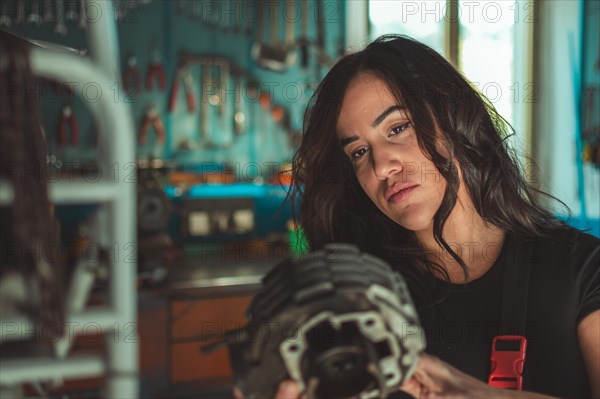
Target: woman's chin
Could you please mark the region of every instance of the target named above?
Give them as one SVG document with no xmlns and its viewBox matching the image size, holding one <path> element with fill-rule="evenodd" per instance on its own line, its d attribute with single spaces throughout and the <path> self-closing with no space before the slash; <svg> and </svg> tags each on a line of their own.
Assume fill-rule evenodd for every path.
<svg viewBox="0 0 600 399">
<path fill-rule="evenodd" d="M 423 231 L 431 228 L 433 217 L 425 217 L 425 215 L 411 214 L 409 215 L 405 215 L 397 216 L 392 218 L 393 220 L 404 228 L 408 230 L 416 232 L 419 231 Z"/>
</svg>

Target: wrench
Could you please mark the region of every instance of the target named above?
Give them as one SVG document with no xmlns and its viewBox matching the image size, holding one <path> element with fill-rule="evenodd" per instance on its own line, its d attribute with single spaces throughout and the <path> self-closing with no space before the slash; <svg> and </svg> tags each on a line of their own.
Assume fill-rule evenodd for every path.
<svg viewBox="0 0 600 399">
<path fill-rule="evenodd" d="M 54 30 L 55 33 L 61 36 L 65 36 L 67 33 L 67 27 L 64 22 L 64 5 L 63 0 L 55 0 L 56 8 L 56 22 Z"/>
<path fill-rule="evenodd" d="M 87 22 L 86 5 L 85 0 L 80 0 L 80 4 L 79 17 L 78 27 L 81 29 L 87 29 L 88 21 Z"/>
<path fill-rule="evenodd" d="M 5 28 L 9 28 L 11 25 L 11 20 L 9 16 L 8 17 L 8 12 L 7 8 L 8 6 L 8 2 L 3 0 L 2 4 L 0 18 L 0 27 Z"/>
<path fill-rule="evenodd" d="M 40 5 L 39 0 L 32 0 L 31 4 L 31 8 L 29 16 L 27 18 L 27 23 L 38 25 L 42 24 L 41 23 L 40 10 Z"/>
<path fill-rule="evenodd" d="M 52 4 L 52 0 L 44 0 L 44 4 L 43 17 L 44 22 L 49 23 L 55 22 L 55 18 L 53 6 Z"/>
<path fill-rule="evenodd" d="M 78 16 L 76 8 L 77 4 L 76 0 L 69 0 L 67 4 L 67 10 L 65 14 L 65 19 L 67 22 L 71 22 L 77 20 Z"/>
<path fill-rule="evenodd" d="M 16 14 L 15 23 L 17 25 L 22 25 L 26 22 L 25 11 L 25 4 L 24 0 L 18 0 L 17 3 L 17 10 Z"/>
</svg>

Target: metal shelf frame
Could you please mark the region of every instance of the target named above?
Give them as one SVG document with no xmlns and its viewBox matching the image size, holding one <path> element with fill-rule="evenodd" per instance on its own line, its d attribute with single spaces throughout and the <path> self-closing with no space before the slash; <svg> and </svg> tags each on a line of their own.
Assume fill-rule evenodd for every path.
<svg viewBox="0 0 600 399">
<path fill-rule="evenodd" d="M 12 385 L 27 382 L 96 376 L 106 376 L 105 397 L 133 399 L 139 397 L 137 319 L 135 204 L 135 182 L 109 180 L 89 181 L 76 180 L 49 182 L 49 198 L 55 203 L 101 203 L 90 237 L 92 241 L 102 246 L 116 245 L 131 248 L 126 255 L 123 251 L 111 260 L 108 299 L 108 306 L 100 309 L 94 308 L 66 315 L 72 334 L 85 334 L 87 329 L 96 334 L 99 328 L 105 337 L 105 354 L 94 356 L 68 356 L 64 358 L 49 356 L 25 357 L 0 360 L 0 385 Z M 36 47 L 31 50 L 31 63 L 34 74 L 61 82 L 95 82 L 103 93 L 96 102 L 87 103 L 97 122 L 100 133 L 98 164 L 105 172 L 115 167 L 126 167 L 135 161 L 135 135 L 131 113 L 127 104 L 114 101 L 109 88 L 120 81 L 117 29 L 111 2 L 102 0 L 85 0 L 101 10 L 101 18 L 88 24 L 88 37 L 90 52 L 90 60 L 79 56 Z M 0 322 L 0 342 L 23 339 L 40 327 L 29 320 L 3 318 Z M 12 190 L 4 183 L 0 190 L 0 202 L 5 203 L 12 201 Z"/>
</svg>

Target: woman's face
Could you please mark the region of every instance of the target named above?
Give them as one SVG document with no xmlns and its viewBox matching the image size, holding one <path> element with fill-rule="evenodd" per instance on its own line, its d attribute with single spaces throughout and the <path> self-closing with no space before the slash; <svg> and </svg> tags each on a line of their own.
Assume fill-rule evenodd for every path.
<svg viewBox="0 0 600 399">
<path fill-rule="evenodd" d="M 357 178 L 364 191 L 373 202 L 383 213 L 403 227 L 414 232 L 429 230 L 433 225 L 433 218 L 443 199 L 446 182 L 434 165 L 422 152 L 417 141 L 417 133 L 412 125 L 408 111 L 398 104 L 385 83 L 375 76 L 368 74 L 360 74 L 353 80 L 346 91 L 337 125 L 337 134 L 344 151 L 353 164 Z"/>
</svg>

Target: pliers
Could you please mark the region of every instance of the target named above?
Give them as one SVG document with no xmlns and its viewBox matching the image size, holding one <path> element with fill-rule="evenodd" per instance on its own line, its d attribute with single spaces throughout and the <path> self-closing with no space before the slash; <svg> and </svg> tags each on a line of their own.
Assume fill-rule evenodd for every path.
<svg viewBox="0 0 600 399">
<path fill-rule="evenodd" d="M 145 116 L 142 122 L 139 134 L 139 140 L 140 144 L 145 144 L 146 142 L 148 130 L 151 126 L 155 129 L 159 143 L 165 143 L 166 138 L 164 125 L 161 119 L 155 106 L 150 106 L 147 111 Z"/>
<path fill-rule="evenodd" d="M 176 106 L 180 85 L 183 83 L 187 106 L 188 113 L 195 113 L 196 101 L 193 88 L 194 84 L 192 75 L 187 65 L 182 64 L 177 67 L 172 84 L 170 92 L 168 107 L 169 112 L 173 112 Z"/>
<path fill-rule="evenodd" d="M 123 86 L 124 92 L 129 93 L 132 91 L 137 95 L 141 92 L 141 75 L 139 70 L 137 66 L 137 61 L 134 56 L 130 56 L 127 61 L 127 66 L 123 74 Z"/>
<path fill-rule="evenodd" d="M 154 87 L 154 78 L 158 79 L 158 89 L 163 92 L 166 88 L 166 74 L 165 69 L 160 60 L 160 55 L 159 51 L 155 49 L 153 52 L 151 61 L 148 65 L 146 75 L 146 87 L 148 91 L 152 91 Z"/>
<path fill-rule="evenodd" d="M 67 141 L 66 130 L 68 125 L 71 133 L 71 145 L 78 145 L 79 129 L 77 121 L 73 113 L 71 106 L 65 105 L 62 110 L 61 116 L 59 120 L 57 137 L 57 141 L 60 146 L 65 145 Z"/>
</svg>

